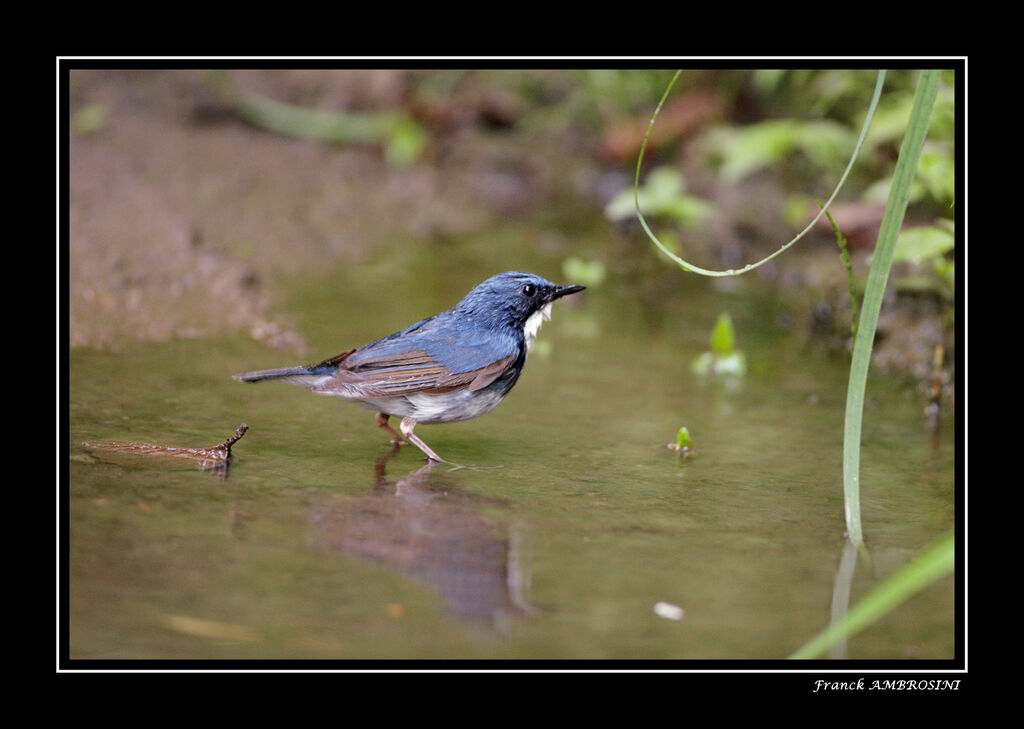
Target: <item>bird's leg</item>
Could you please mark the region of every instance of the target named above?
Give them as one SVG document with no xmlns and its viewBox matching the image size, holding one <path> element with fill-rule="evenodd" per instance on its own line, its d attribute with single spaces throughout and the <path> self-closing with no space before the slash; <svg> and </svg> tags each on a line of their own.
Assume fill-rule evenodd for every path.
<svg viewBox="0 0 1024 729">
<path fill-rule="evenodd" d="M 379 412 L 375 414 L 375 419 L 378 426 L 390 433 L 393 437 L 392 443 L 399 445 L 403 443 L 403 437 L 388 425 L 389 415 Z"/>
<path fill-rule="evenodd" d="M 449 463 L 440 457 L 416 435 L 413 431 L 417 421 L 410 417 L 406 417 L 401 421 L 400 428 L 404 437 L 423 451 L 432 460 L 444 463 Z"/>
</svg>

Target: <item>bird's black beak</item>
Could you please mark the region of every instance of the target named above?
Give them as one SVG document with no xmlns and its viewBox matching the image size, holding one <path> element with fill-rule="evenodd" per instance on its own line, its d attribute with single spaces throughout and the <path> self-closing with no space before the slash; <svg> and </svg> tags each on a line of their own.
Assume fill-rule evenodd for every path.
<svg viewBox="0 0 1024 729">
<path fill-rule="evenodd" d="M 556 285 L 548 297 L 549 301 L 553 301 L 564 296 L 584 290 L 586 287 L 582 285 L 570 284 L 563 285 Z"/>
</svg>

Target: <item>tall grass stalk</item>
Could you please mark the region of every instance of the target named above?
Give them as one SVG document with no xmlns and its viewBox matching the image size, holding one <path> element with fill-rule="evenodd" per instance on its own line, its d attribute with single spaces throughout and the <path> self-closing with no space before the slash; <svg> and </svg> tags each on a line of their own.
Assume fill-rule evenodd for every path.
<svg viewBox="0 0 1024 729">
<path fill-rule="evenodd" d="M 859 468 L 863 410 L 867 377 L 877 322 L 898 236 L 906 210 L 922 147 L 925 140 L 939 84 L 939 70 L 924 70 L 919 79 L 908 124 L 895 169 L 872 260 L 855 338 L 850 372 L 845 415 L 843 465 L 843 480 L 845 511 L 848 538 L 861 549 L 864 544 L 860 509 Z"/>
</svg>

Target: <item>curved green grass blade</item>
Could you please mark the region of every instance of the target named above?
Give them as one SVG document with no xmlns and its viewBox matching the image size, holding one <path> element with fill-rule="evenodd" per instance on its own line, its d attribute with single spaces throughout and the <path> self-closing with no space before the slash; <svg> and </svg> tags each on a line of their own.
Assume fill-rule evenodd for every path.
<svg viewBox="0 0 1024 729">
<path fill-rule="evenodd" d="M 842 620 L 832 624 L 791 655 L 790 659 L 809 659 L 818 657 L 835 643 L 857 632 L 893 609 L 914 594 L 938 579 L 955 571 L 955 533 L 950 531 L 913 560 L 874 589 L 851 609 Z"/>
<path fill-rule="evenodd" d="M 813 227 L 835 199 L 846 180 L 859 153 L 874 115 L 883 85 L 886 73 L 884 69 L 879 72 L 871 102 L 863 125 L 849 162 L 831 195 L 808 225 L 791 240 L 776 251 L 759 261 L 747 265 L 739 269 L 731 269 L 724 271 L 714 271 L 702 268 L 685 261 L 670 251 L 654 234 L 640 210 L 639 199 L 639 179 L 642 162 L 650 133 L 663 105 L 681 72 L 677 70 L 655 110 L 642 143 L 635 172 L 634 189 L 634 205 L 640 225 L 651 240 L 663 253 L 685 270 L 711 277 L 738 276 L 760 266 L 785 251 L 799 240 Z"/>
</svg>

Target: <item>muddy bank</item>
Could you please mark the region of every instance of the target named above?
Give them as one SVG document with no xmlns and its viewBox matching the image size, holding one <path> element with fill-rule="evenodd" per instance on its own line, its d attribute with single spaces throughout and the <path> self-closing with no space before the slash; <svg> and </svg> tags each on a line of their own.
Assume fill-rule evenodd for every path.
<svg viewBox="0 0 1024 729">
<path fill-rule="evenodd" d="M 273 280 L 345 258 L 358 262 L 375 243 L 457 233 L 483 224 L 497 215 L 514 214 L 543 198 L 546 184 L 540 164 L 498 142 L 451 131 L 445 150 L 431 149 L 422 163 L 398 167 L 388 163 L 377 144 L 333 145 L 259 131 L 223 111 L 197 71 L 72 71 L 70 79 L 71 132 L 68 140 L 69 247 L 66 259 L 70 346 L 114 346 L 119 340 L 206 336 L 242 328 L 277 347 L 301 347 L 301 342 L 275 310 Z M 364 94 L 366 103 L 389 104 L 402 87 L 405 72 L 286 71 L 240 73 L 242 82 L 285 100 L 319 85 L 324 94 Z M 84 110 L 97 120 L 88 128 L 75 128 Z"/>
</svg>

